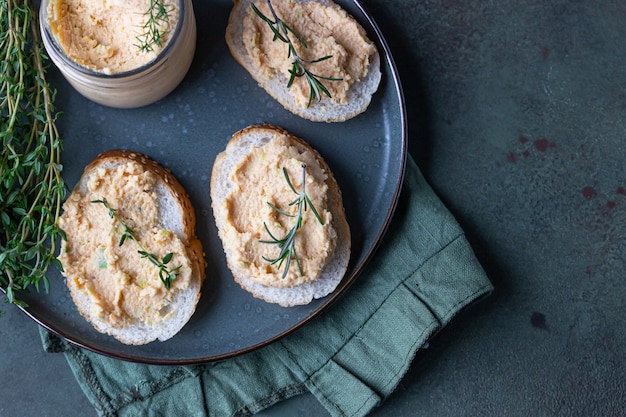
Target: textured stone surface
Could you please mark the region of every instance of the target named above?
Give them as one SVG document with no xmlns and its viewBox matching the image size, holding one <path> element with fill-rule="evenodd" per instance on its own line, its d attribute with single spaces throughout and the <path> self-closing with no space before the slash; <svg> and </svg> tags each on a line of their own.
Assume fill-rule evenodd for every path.
<svg viewBox="0 0 626 417">
<path fill-rule="evenodd" d="M 626 253 L 626 53 L 626 6 L 623 1 L 531 0 L 468 1 L 364 0 L 365 7 L 375 16 L 395 55 L 406 93 L 412 152 L 430 183 L 461 223 L 497 290 L 492 297 L 458 317 L 421 352 L 394 395 L 372 414 L 376 416 L 561 416 L 620 415 L 626 412 L 626 349 L 622 341 L 626 330 L 626 292 L 624 260 Z M 90 415 L 89 408 L 61 356 L 42 354 L 35 325 L 5 306 L 5 316 L 0 322 L 1 385 L 0 410 L 2 416 L 35 415 Z M 326 415 L 313 398 L 307 395 L 284 402 L 260 414 L 265 416 Z"/>
</svg>

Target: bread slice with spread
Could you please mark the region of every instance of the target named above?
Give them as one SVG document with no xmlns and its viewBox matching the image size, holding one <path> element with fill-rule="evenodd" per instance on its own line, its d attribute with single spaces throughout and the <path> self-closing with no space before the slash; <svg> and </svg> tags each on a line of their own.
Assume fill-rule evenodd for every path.
<svg viewBox="0 0 626 417">
<path fill-rule="evenodd" d="M 66 236 L 59 257 L 70 293 L 78 310 L 99 332 L 111 335 L 125 344 L 140 345 L 156 340 L 164 341 L 174 336 L 189 320 L 196 308 L 205 274 L 205 264 L 202 247 L 195 234 L 196 219 L 193 207 L 185 190 L 170 172 L 145 156 L 136 152 L 113 150 L 101 154 L 87 166 L 64 206 L 59 224 Z"/>
<path fill-rule="evenodd" d="M 345 121 L 365 111 L 378 87 L 381 77 L 379 53 L 374 43 L 368 39 L 365 31 L 355 19 L 331 0 L 234 0 L 234 6 L 230 15 L 225 37 L 232 55 L 271 96 L 292 113 L 313 121 L 336 122 Z"/>
<path fill-rule="evenodd" d="M 223 152 L 218 155 L 213 166 L 211 181 L 211 193 L 213 213 L 226 256 L 227 265 L 240 286 L 258 298 L 284 306 L 302 305 L 332 293 L 342 279 L 348 267 L 351 245 L 350 231 L 346 218 L 340 189 L 329 167 L 317 151 L 304 141 L 275 126 L 263 125 L 248 127 L 234 134 Z"/>
</svg>

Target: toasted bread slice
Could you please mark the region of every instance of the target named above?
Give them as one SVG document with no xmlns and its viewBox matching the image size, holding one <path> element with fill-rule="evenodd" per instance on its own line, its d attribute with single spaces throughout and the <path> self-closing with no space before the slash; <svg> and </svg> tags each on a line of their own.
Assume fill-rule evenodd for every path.
<svg viewBox="0 0 626 417">
<path fill-rule="evenodd" d="M 190 199 L 182 186 L 170 172 L 140 153 L 121 150 L 112 150 L 101 154 L 87 166 L 64 206 L 60 224 L 63 229 L 68 228 L 59 258 L 63 266 L 67 285 L 78 310 L 99 332 L 111 335 L 123 343 L 134 345 L 146 344 L 157 339 L 164 341 L 174 336 L 188 321 L 196 309 L 206 268 L 202 246 L 195 234 L 196 217 Z M 127 209 L 133 205 L 138 207 L 140 215 L 126 221 L 133 222 L 131 229 L 146 230 L 145 236 L 162 234 L 175 241 L 180 252 L 175 255 L 169 269 L 182 262 L 187 270 L 179 270 L 180 275 L 185 274 L 185 286 L 174 279 L 170 289 L 165 289 L 159 279 L 158 268 L 152 265 L 148 259 L 137 257 L 139 245 L 127 239 L 123 246 L 118 243 L 125 223 L 115 221 L 113 226 L 109 225 L 108 233 L 101 233 L 96 241 L 92 235 L 87 242 L 79 233 L 80 227 L 72 224 L 90 223 L 90 228 L 98 227 L 91 222 L 101 221 L 92 216 L 96 207 L 106 213 L 107 208 L 94 203 L 94 198 L 101 198 L 90 191 L 90 181 L 106 181 L 113 171 L 132 163 L 138 165 L 133 174 L 139 176 L 150 174 L 155 180 L 150 189 L 142 189 L 139 193 L 148 193 L 156 199 L 156 223 L 149 224 L 151 216 L 141 216 L 141 205 L 124 199 L 129 195 L 124 191 L 119 191 L 118 207 L 110 207 L 121 215 L 127 215 Z M 111 238 L 117 246 L 124 249 L 125 253 L 117 252 L 106 259 L 100 254 L 105 271 L 101 276 L 95 267 L 95 272 L 98 280 L 125 279 L 129 286 L 136 285 L 135 276 L 131 276 L 136 266 L 124 266 L 120 258 L 134 256 L 132 263 L 141 265 L 149 271 L 147 275 L 157 291 L 161 291 L 167 299 L 164 305 L 159 305 L 159 313 L 146 321 L 142 317 L 122 313 L 122 319 L 113 324 L 98 304 L 110 303 L 97 293 L 84 275 L 94 271 L 81 265 L 93 262 L 88 253 L 83 259 L 77 256 L 80 247 L 105 248 Z M 137 289 L 139 296 L 128 287 L 121 289 L 119 297 L 136 297 L 139 304 L 149 303 L 141 298 L 141 287 Z M 157 247 L 152 249 L 166 254 L 172 247 Z M 117 184 L 108 184 L 104 193 Z M 76 204 L 83 208 L 79 212 Z M 110 248 L 112 254 L 116 249 Z"/>
<path fill-rule="evenodd" d="M 353 118 L 366 110 L 369 105 L 374 94 L 378 88 L 381 79 L 380 62 L 380 55 L 378 51 L 369 57 L 370 65 L 367 75 L 354 83 L 348 91 L 347 104 L 333 102 L 323 95 L 321 101 L 314 100 L 309 107 L 303 107 L 297 104 L 288 87 L 288 74 L 280 73 L 269 79 L 265 77 L 255 68 L 244 44 L 244 19 L 251 8 L 252 0 L 234 0 L 234 6 L 230 14 L 225 36 L 226 41 L 232 55 L 251 75 L 263 89 L 289 111 L 305 119 L 318 122 L 341 122 Z M 300 2 L 315 1 L 326 6 L 340 8 L 331 0 L 299 0 Z"/>
<path fill-rule="evenodd" d="M 211 181 L 211 194 L 213 211 L 219 235 L 224 244 L 227 263 L 237 283 L 256 297 L 283 306 L 290 306 L 308 304 L 314 299 L 321 298 L 333 292 L 342 279 L 346 272 L 350 258 L 351 242 L 350 230 L 345 214 L 340 189 L 329 167 L 317 151 L 304 141 L 275 126 L 264 125 L 248 127 L 234 134 L 223 152 L 218 155 L 213 167 Z M 332 215 L 332 225 L 336 233 L 336 245 L 322 269 L 319 277 L 315 280 L 291 287 L 279 287 L 262 284 L 248 276 L 245 268 L 238 267 L 236 258 L 226 248 L 225 225 L 232 213 L 228 212 L 224 202 L 235 186 L 231 178 L 231 174 L 239 162 L 244 158 L 256 147 L 263 147 L 277 134 L 287 136 L 290 145 L 296 147 L 300 153 L 306 149 L 314 155 L 316 162 L 326 175 L 327 193 L 327 209 Z"/>
</svg>

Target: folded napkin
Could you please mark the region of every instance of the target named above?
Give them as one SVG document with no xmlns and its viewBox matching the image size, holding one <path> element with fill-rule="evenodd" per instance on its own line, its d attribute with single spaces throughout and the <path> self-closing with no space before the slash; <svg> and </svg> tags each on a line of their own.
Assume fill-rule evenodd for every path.
<svg viewBox="0 0 626 417">
<path fill-rule="evenodd" d="M 347 293 L 310 323 L 283 339 L 253 352 L 220 362 L 197 366 L 158 366 L 124 362 L 82 350 L 42 330 L 43 345 L 49 352 L 63 352 L 77 380 L 100 416 L 241 416 L 254 414 L 281 400 L 309 390 L 333 416 L 363 416 L 389 396 L 406 372 L 416 352 L 461 309 L 490 292 L 492 288 L 459 226 L 427 184 L 413 160 L 409 157 L 401 198 L 389 231 L 372 260 Z"/>
</svg>

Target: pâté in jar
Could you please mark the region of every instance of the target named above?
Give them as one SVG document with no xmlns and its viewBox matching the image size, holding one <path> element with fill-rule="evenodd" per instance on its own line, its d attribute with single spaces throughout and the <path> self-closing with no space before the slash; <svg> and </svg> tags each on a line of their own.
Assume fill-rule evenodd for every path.
<svg viewBox="0 0 626 417">
<path fill-rule="evenodd" d="M 144 106 L 160 99 L 167 95 L 182 81 L 192 63 L 196 42 L 196 24 L 191 0 L 42 0 L 40 10 L 40 21 L 43 41 L 49 56 L 67 80 L 77 91 L 95 102 L 112 107 L 127 108 Z"/>
</svg>

